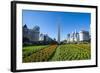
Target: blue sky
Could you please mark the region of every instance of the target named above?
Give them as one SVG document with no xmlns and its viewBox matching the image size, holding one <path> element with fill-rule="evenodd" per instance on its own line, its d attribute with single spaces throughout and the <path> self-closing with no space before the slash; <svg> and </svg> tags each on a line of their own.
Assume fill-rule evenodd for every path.
<svg viewBox="0 0 100 73">
<path fill-rule="evenodd" d="M 56 38 L 57 40 L 57 25 L 60 24 L 61 32 L 61 40 L 63 40 L 67 38 L 67 34 L 72 32 L 76 30 L 78 33 L 80 30 L 84 30 L 89 31 L 91 22 L 91 15 L 90 13 L 86 13 L 72 12 L 59 12 L 43 11 L 27 10 L 23 10 L 22 13 L 22 21 L 23 19 L 22 24 L 24 25 L 26 24 L 30 30 L 31 29 L 35 26 L 36 26 L 36 25 L 40 27 L 40 33 L 47 34 L 52 38 Z"/>
</svg>

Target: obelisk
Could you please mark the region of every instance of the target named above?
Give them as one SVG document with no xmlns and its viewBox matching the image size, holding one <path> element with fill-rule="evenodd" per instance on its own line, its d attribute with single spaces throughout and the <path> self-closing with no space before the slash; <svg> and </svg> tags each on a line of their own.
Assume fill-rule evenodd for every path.
<svg viewBox="0 0 100 73">
<path fill-rule="evenodd" d="M 60 44 L 60 24 L 58 24 L 58 44 Z"/>
</svg>

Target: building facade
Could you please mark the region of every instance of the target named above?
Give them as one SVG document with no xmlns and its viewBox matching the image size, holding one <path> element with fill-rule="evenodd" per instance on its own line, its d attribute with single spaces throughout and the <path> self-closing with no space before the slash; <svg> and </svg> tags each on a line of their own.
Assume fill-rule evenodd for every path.
<svg viewBox="0 0 100 73">
<path fill-rule="evenodd" d="M 51 42 L 52 41 L 52 37 L 51 39 L 47 34 L 40 34 L 40 40 L 39 38 L 40 41 Z"/>
<path fill-rule="evenodd" d="M 90 39 L 89 32 L 84 30 L 83 30 L 79 32 L 76 31 L 71 33 L 72 34 L 67 34 L 67 43 L 74 42 L 85 41 L 89 41 Z"/>
<path fill-rule="evenodd" d="M 39 26 L 36 26 L 32 29 L 28 29 L 27 25 L 25 24 L 23 27 L 23 38 L 27 38 L 29 41 L 33 41 L 34 42 L 39 41 L 39 38 L 40 30 Z"/>
<path fill-rule="evenodd" d="M 90 38 L 89 33 L 90 32 L 86 31 L 83 30 L 79 32 L 79 35 L 80 41 L 88 41 Z"/>
</svg>

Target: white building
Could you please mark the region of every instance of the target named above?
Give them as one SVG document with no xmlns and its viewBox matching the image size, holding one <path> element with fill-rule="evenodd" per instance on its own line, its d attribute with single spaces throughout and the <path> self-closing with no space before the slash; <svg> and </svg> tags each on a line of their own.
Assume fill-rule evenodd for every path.
<svg viewBox="0 0 100 73">
<path fill-rule="evenodd" d="M 86 31 L 82 30 L 83 31 L 78 32 L 80 33 L 76 32 L 77 31 L 70 33 L 72 34 L 67 34 L 67 41 L 68 43 L 72 42 L 85 41 L 89 41 L 90 38 L 89 33 L 90 32 Z"/>
<path fill-rule="evenodd" d="M 89 33 L 90 32 L 86 31 L 83 30 L 79 32 L 79 36 L 80 40 L 78 41 L 88 41 L 90 38 Z"/>
<path fill-rule="evenodd" d="M 70 40 L 70 34 L 67 34 L 67 41 L 69 44 Z"/>
<path fill-rule="evenodd" d="M 75 31 L 76 32 L 72 32 L 72 33 L 67 35 L 67 42 L 75 42 L 79 41 L 79 33 Z"/>
<path fill-rule="evenodd" d="M 28 29 L 27 25 L 25 24 L 23 27 L 23 38 L 26 38 L 30 41 L 39 41 L 39 38 L 40 30 L 39 26 L 36 26 L 32 29 Z"/>
<path fill-rule="evenodd" d="M 79 40 L 79 34 L 75 29 L 74 40 L 76 42 L 80 41 Z"/>
<path fill-rule="evenodd" d="M 41 33 L 39 39 L 39 41 L 44 41 L 44 34 Z"/>
</svg>

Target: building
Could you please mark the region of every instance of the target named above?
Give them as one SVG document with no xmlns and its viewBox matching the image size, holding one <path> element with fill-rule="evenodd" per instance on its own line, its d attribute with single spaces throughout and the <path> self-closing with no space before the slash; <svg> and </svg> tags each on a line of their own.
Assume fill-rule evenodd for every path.
<svg viewBox="0 0 100 73">
<path fill-rule="evenodd" d="M 74 42 L 74 37 L 75 33 L 73 31 L 70 35 L 70 36 L 69 40 L 70 38 L 70 42 Z"/>
<path fill-rule="evenodd" d="M 79 34 L 75 29 L 75 32 L 73 32 L 70 34 L 71 33 L 67 34 L 67 40 L 68 44 L 70 42 L 78 42 L 79 40 Z"/>
<path fill-rule="evenodd" d="M 74 40 L 76 42 L 80 41 L 79 40 L 79 34 L 75 29 Z"/>
<path fill-rule="evenodd" d="M 75 32 L 70 33 L 72 34 L 67 34 L 67 43 L 75 42 L 84 41 L 89 41 L 90 40 L 90 36 L 88 31 L 83 30 L 78 33 L 75 29 Z"/>
<path fill-rule="evenodd" d="M 40 38 L 39 39 L 40 41 L 51 42 L 52 41 L 52 37 L 51 39 L 47 34 L 40 34 Z"/>
<path fill-rule="evenodd" d="M 39 39 L 39 41 L 44 41 L 44 34 L 41 33 Z"/>
<path fill-rule="evenodd" d="M 39 41 L 39 38 L 40 30 L 39 26 L 35 26 L 33 29 L 29 29 L 26 24 L 23 26 L 23 36 L 24 40 L 27 39 L 26 42 L 29 41 L 35 42 Z"/>
<path fill-rule="evenodd" d="M 67 34 L 67 43 L 71 42 L 70 41 L 70 34 Z"/>
<path fill-rule="evenodd" d="M 86 31 L 83 30 L 79 32 L 79 35 L 80 41 L 89 41 L 90 38 L 89 33 L 90 32 Z"/>
</svg>

